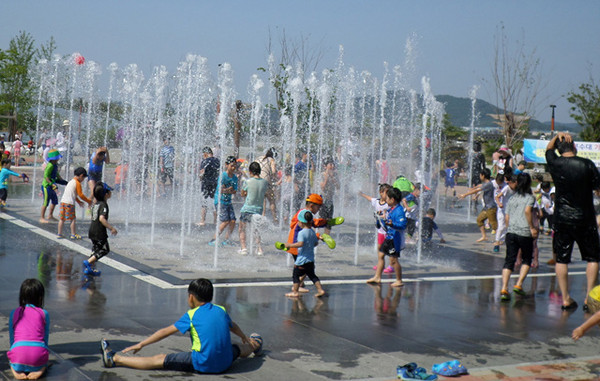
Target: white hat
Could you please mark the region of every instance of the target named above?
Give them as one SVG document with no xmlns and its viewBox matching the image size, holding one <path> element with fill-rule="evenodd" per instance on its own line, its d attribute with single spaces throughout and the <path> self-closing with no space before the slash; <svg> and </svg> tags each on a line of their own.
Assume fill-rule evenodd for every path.
<svg viewBox="0 0 600 381">
<path fill-rule="evenodd" d="M 67 119 L 65 119 L 62 124 L 63 127 L 70 126 L 70 121 Z"/>
</svg>

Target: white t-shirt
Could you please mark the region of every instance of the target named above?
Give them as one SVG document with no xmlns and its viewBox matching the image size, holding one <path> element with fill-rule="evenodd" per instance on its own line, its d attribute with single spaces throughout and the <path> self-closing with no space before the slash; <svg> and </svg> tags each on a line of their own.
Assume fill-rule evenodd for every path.
<svg viewBox="0 0 600 381">
<path fill-rule="evenodd" d="M 382 204 L 380 203 L 380 199 L 376 198 L 372 198 L 371 200 L 371 204 L 375 210 L 378 215 L 382 216 L 382 220 L 385 220 L 385 213 L 388 209 L 389 207 L 386 203 Z M 385 228 L 384 230 L 382 226 L 378 229 L 378 233 L 382 234 L 386 234 Z"/>
</svg>

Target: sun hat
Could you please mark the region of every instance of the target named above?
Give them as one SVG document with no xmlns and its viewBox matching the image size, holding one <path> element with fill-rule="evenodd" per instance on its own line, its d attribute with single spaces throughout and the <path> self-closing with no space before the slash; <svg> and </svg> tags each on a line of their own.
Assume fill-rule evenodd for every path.
<svg viewBox="0 0 600 381">
<path fill-rule="evenodd" d="M 236 157 L 234 156 L 228 156 L 225 161 L 225 164 L 228 165 L 234 163 L 238 162 L 237 161 Z"/>
<path fill-rule="evenodd" d="M 306 217 L 306 213 L 310 213 L 311 217 L 312 215 L 312 213 L 307 209 L 302 209 L 298 214 L 298 220 L 303 223 L 308 223 L 308 219 Z"/>
<path fill-rule="evenodd" d="M 314 194 L 310 194 L 306 199 L 307 202 L 310 202 L 314 204 L 321 205 L 323 204 L 323 199 L 321 195 L 313 193 Z"/>
<path fill-rule="evenodd" d="M 49 151 L 47 155 L 47 161 L 58 160 L 61 158 L 62 158 L 62 156 L 58 150 L 54 149 L 53 149 Z"/>
<path fill-rule="evenodd" d="M 67 119 L 66 119 L 62 122 L 62 126 L 65 127 L 70 126 L 70 121 Z"/>
</svg>

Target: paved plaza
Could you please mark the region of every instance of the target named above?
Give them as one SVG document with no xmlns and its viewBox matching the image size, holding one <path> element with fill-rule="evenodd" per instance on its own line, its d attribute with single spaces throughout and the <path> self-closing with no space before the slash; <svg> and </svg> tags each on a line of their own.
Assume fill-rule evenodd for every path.
<svg viewBox="0 0 600 381">
<path fill-rule="evenodd" d="M 339 244 L 334 251 L 319 246 L 316 265 L 328 296 L 317 300 L 310 293 L 295 301 L 284 296 L 291 286 L 291 262 L 272 246 L 275 238 L 284 239 L 288 231 L 271 231 L 267 234 L 265 256 L 240 256 L 235 248 L 215 249 L 206 245 L 215 225 L 200 228 L 193 225 L 180 242 L 181 224 L 166 221 L 157 226 L 151 243 L 147 223 L 126 225 L 120 202 L 111 200 L 111 222 L 121 231 L 109 240 L 113 252 L 98 263 L 103 275 L 94 279 L 82 277 L 81 262 L 90 252 L 90 241 L 56 240 L 56 223 L 38 224 L 39 199 L 9 197 L 9 206 L 0 216 L 0 379 L 12 379 L 6 355 L 9 345 L 7 322 L 10 311 L 17 306 L 19 286 L 24 278 L 36 277 L 46 285 L 46 307 L 51 317 L 49 380 L 190 380 L 190 374 L 167 371 L 140 371 L 123 368 L 103 369 L 99 351 L 99 339 L 107 337 L 114 349 L 122 349 L 177 320 L 187 310 L 186 289 L 189 280 L 204 276 L 216 283 L 215 303 L 225 306 L 233 320 L 248 334 L 259 331 L 265 340 L 265 355 L 236 361 L 226 374 L 195 376 L 204 379 L 263 380 L 395 380 L 396 367 L 412 361 L 430 370 L 433 364 L 459 358 L 471 373 L 460 380 L 586 380 L 600 378 L 600 330 L 594 329 L 575 344 L 569 333 L 587 317 L 580 308 L 573 312 L 563 312 L 552 267 L 548 265 L 551 237 L 540 237 L 540 267 L 525 281 L 526 297 L 516 297 L 509 303 L 499 302 L 500 274 L 505 252 L 493 253 L 491 242 L 476 245 L 479 234 L 475 223 L 467 221 L 464 208 L 440 212 L 438 221 L 448 243 L 423 249 L 420 253 L 411 245 L 401 256 L 406 286 L 396 290 L 389 286 L 394 277 L 390 275 L 380 287 L 364 284 L 372 274 L 376 256 L 371 241 L 375 232 L 370 220 L 350 218 L 332 234 Z M 176 334 L 139 352 L 142 356 L 190 349 L 189 337 Z M 572 294 L 582 305 L 585 290 L 585 264 L 577 260 L 570 266 Z M 88 220 L 78 214 L 80 235 L 87 236 Z"/>
</svg>

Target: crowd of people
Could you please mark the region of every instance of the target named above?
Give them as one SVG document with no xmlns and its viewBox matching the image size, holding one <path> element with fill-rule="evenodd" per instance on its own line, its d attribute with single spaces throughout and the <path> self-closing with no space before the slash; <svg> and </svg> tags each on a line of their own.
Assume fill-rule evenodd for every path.
<svg viewBox="0 0 600 381">
<path fill-rule="evenodd" d="M 490 170 L 486 167 L 479 148 L 475 147 L 477 179 L 471 178 L 473 187 L 457 197 L 461 199 L 482 194 L 482 209 L 476 220 L 482 236 L 476 242 L 487 241 L 486 220 L 492 230 L 495 253 L 505 246 L 505 261 L 501 271 L 502 281 L 500 301 L 512 299 L 509 286 L 511 274 L 518 269 L 519 275 L 511 290 L 515 295 L 525 295 L 523 284 L 531 268 L 539 265 L 537 239 L 547 223 L 546 234 L 552 235 L 553 263 L 561 293 L 563 310 L 574 310 L 579 306 L 569 293 L 568 268 L 575 242 L 586 262 L 587 286 L 583 304 L 584 312 L 597 312 L 571 335 L 575 341 L 600 320 L 600 301 L 594 303 L 593 293 L 597 282 L 600 242 L 592 192 L 600 192 L 600 174 L 592 161 L 577 156 L 577 151 L 570 134 L 559 133 L 547 144 L 546 159 L 555 186 L 540 178 L 538 188 L 532 188 L 532 178 L 525 170 L 521 160 L 515 168 L 510 149 L 501 146 Z M 322 241 L 332 250 L 337 246 L 330 234 L 331 228 L 344 222 L 344 217 L 335 217 L 334 204 L 340 183 L 335 160 L 327 156 L 319 182 L 311 184 L 311 166 L 305 153 L 301 153 L 295 164 L 280 170 L 277 166 L 277 152 L 273 147 L 247 166 L 247 173 L 240 170 L 240 159 L 227 155 L 222 166 L 211 147 L 204 147 L 199 170 L 203 200 L 199 226 L 205 226 L 210 209 L 218 229 L 208 245 L 234 245 L 232 236 L 238 219 L 231 198 L 238 193 L 244 200 L 239 217 L 239 255 L 249 255 L 248 244 L 255 240 L 256 255 L 263 255 L 264 251 L 260 234 L 247 238 L 247 227 L 268 212 L 276 222 L 278 198 L 284 198 L 286 207 L 297 210 L 290 218 L 290 229 L 286 243 L 277 242 L 275 246 L 293 256 L 292 289 L 285 296 L 296 299 L 308 291 L 303 282 L 307 276 L 315 285 L 317 299 L 327 294 L 316 272 L 315 247 Z M 192 332 L 192 352 L 150 357 L 126 357 L 112 351 L 106 339 L 101 342 L 104 366 L 125 366 L 140 369 L 169 369 L 202 372 L 223 372 L 238 357 L 246 357 L 262 349 L 262 338 L 256 334 L 248 336 L 232 321 L 222 307 L 212 304 L 212 285 L 209 280 L 199 279 L 190 284 L 188 291 L 189 311 L 176 323 L 158 331 L 145 340 L 122 351 L 135 353 L 143 347 L 177 332 Z M 109 200 L 114 190 L 102 179 L 103 165 L 111 162 L 107 147 L 100 147 L 90 156 L 88 169 L 77 167 L 70 182 L 61 178 L 58 167 L 62 154 L 58 149 L 49 149 L 45 154 L 46 163 L 42 185 L 43 203 L 39 222 L 46 223 L 54 219 L 53 212 L 58 202 L 57 185 L 66 185 L 61 198 L 57 238 L 63 238 L 64 222 L 70 222 L 70 239 L 81 239 L 76 228 L 75 205 L 87 203 L 92 212 L 88 236 L 92 243 L 92 255 L 83 262 L 83 273 L 92 276 L 101 275 L 95 264 L 110 252 L 108 233 L 115 235 L 119 232 L 109 221 Z M 372 205 L 377 229 L 377 259 L 374 276 L 365 281 L 371 284 L 381 284 L 383 274 L 395 274 L 391 287 L 404 287 L 400 257 L 407 243 L 421 241 L 423 245 L 431 244 L 435 231 L 441 243 L 446 241 L 435 220 L 436 212 L 430 205 L 432 189 L 421 183 L 413 183 L 404 176 L 398 176 L 393 184 L 379 183 L 379 198 L 359 192 Z M 49 314 L 43 309 L 43 287 L 39 281 L 28 279 L 21 286 L 20 307 L 13 312 L 9 323 L 12 347 L 8 355 L 15 378 L 39 378 L 47 366 Z M 167 137 L 160 152 L 160 183 L 174 185 L 175 151 Z M 445 179 L 446 195 L 450 189 L 454 198 L 458 163 L 448 163 L 441 174 Z M 5 203 L 7 177 L 20 175 L 10 169 L 11 160 L 3 159 L 0 175 L 0 201 Z M 13 345 L 25 339 L 23 324 L 39 326 L 38 335 L 28 341 L 36 344 Z M 241 338 L 242 344 L 230 344 L 229 331 Z M 199 344 L 207 337 L 219 343 L 205 348 Z M 87 196 L 81 187 L 86 177 L 92 193 Z M 318 185 L 321 194 L 309 193 Z"/>
</svg>

